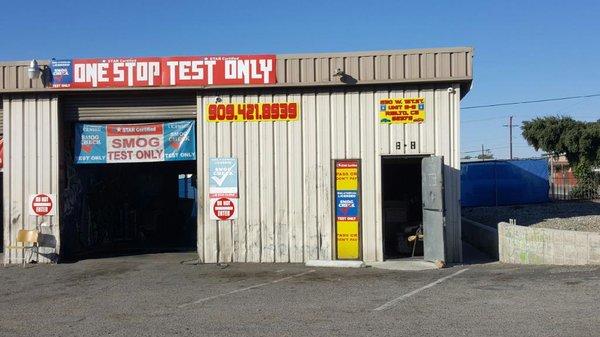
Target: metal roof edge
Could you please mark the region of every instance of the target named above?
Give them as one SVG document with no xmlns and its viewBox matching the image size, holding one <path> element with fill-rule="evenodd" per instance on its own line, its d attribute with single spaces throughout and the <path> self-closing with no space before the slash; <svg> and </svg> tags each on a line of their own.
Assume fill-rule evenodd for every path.
<svg viewBox="0 0 600 337">
<path fill-rule="evenodd" d="M 77 89 L 67 88 L 63 89 L 57 88 L 38 88 L 16 89 L 0 89 L 0 94 L 22 94 L 43 93 L 45 94 L 71 92 L 92 92 L 133 91 L 163 91 L 196 90 L 216 90 L 239 89 L 267 89 L 290 88 L 331 87 L 338 87 L 353 88 L 369 86 L 402 85 L 418 85 L 431 84 L 454 83 L 468 85 L 472 82 L 472 77 L 450 77 L 448 78 L 410 79 L 396 80 L 378 80 L 358 81 L 357 83 L 351 84 L 328 82 L 288 83 L 245 85 L 234 85 L 192 86 L 170 87 L 157 86 L 153 87 L 140 87 L 124 88 L 120 87 L 114 88 L 87 88 Z"/>
<path fill-rule="evenodd" d="M 473 53 L 475 48 L 463 46 L 465 47 L 443 47 L 414 49 L 401 49 L 365 51 L 333 52 L 303 53 L 275 54 L 277 58 L 294 58 L 317 57 L 334 57 L 357 56 L 372 56 L 394 54 L 409 54 L 432 53 L 457 52 L 468 52 Z M 32 60 L 19 60 L 15 61 L 0 61 L 0 66 L 15 65 L 28 65 Z M 46 59 L 35 59 L 41 64 L 49 64 L 50 60 Z"/>
<path fill-rule="evenodd" d="M 440 47 L 438 48 L 408 49 L 377 50 L 373 51 L 362 51 L 340 52 L 330 52 L 308 53 L 278 54 L 276 54 L 277 57 L 286 58 L 322 57 L 334 57 L 357 56 L 373 56 L 395 54 L 412 54 L 433 53 L 456 52 L 467 52 L 474 53 L 474 47 Z"/>
</svg>

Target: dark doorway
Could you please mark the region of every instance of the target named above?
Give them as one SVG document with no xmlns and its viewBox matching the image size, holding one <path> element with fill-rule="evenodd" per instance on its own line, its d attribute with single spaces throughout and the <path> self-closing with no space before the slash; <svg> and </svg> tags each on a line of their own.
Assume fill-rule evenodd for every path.
<svg viewBox="0 0 600 337">
<path fill-rule="evenodd" d="M 68 261 L 109 256 L 196 250 L 197 212 L 196 161 L 159 162 L 105 164 L 74 164 L 73 159 L 73 135 L 65 140 L 64 176 L 62 178 L 63 191 L 61 195 L 62 206 L 61 221 L 61 261 Z M 68 132 L 72 132 L 73 127 L 67 127 Z"/>
<path fill-rule="evenodd" d="M 423 218 L 422 205 L 421 164 L 422 157 L 394 157 L 382 157 L 382 183 L 383 205 L 383 217 L 384 259 L 390 259 L 412 257 L 414 249 L 414 256 L 423 257 L 423 242 L 417 232 L 422 229 L 422 222 Z M 415 240 L 410 240 L 412 236 Z"/>
</svg>

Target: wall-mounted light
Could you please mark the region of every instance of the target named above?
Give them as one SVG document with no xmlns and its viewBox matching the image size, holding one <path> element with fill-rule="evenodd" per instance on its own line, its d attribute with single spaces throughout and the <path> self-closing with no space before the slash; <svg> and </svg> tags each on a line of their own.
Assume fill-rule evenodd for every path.
<svg viewBox="0 0 600 337">
<path fill-rule="evenodd" d="M 335 72 L 332 76 L 335 77 L 341 77 L 345 75 L 344 71 L 340 68 L 337 68 Z"/>
<path fill-rule="evenodd" d="M 28 66 L 27 70 L 28 78 L 31 80 L 37 79 L 41 77 L 41 80 L 44 86 L 45 87 L 51 84 L 52 78 L 50 68 L 47 64 L 40 67 L 40 66 L 35 59 L 30 62 L 29 68 Z"/>
<path fill-rule="evenodd" d="M 38 62 L 35 59 L 31 61 L 27 71 L 29 79 L 31 80 L 39 78 L 42 72 L 42 70 L 39 66 Z"/>
<path fill-rule="evenodd" d="M 215 102 L 217 103 L 221 103 L 223 101 L 221 97 L 216 97 Z"/>
</svg>

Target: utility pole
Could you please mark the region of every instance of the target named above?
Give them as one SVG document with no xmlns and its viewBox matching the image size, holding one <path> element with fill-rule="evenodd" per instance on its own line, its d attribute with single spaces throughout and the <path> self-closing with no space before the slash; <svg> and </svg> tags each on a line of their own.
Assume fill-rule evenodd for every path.
<svg viewBox="0 0 600 337">
<path fill-rule="evenodd" d="M 484 162 L 485 159 L 484 150 L 484 146 L 482 143 L 481 148 L 481 157 Z"/>
<path fill-rule="evenodd" d="M 512 161 L 513 157 L 513 143 L 512 130 L 513 126 L 512 121 L 513 121 L 513 117 L 512 114 L 509 118 L 509 156 Z"/>
<path fill-rule="evenodd" d="M 508 127 L 509 129 L 509 157 L 512 161 L 513 157 L 513 142 L 512 129 L 517 126 L 515 125 L 513 125 L 513 115 L 509 116 L 509 124 L 507 125 L 503 125 L 504 127 Z"/>
</svg>

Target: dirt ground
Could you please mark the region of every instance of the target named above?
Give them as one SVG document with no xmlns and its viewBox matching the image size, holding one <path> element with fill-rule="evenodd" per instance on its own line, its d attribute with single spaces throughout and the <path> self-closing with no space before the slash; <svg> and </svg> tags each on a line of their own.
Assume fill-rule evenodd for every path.
<svg viewBox="0 0 600 337">
<path fill-rule="evenodd" d="M 600 232 L 600 201 L 563 201 L 539 204 L 508 206 L 463 208 L 462 212 L 462 216 L 475 221 L 491 226 L 496 227 L 498 222 L 508 222 L 509 219 L 516 219 L 517 225 L 568 230 L 589 231 Z"/>
</svg>

